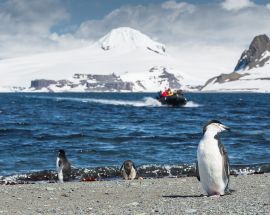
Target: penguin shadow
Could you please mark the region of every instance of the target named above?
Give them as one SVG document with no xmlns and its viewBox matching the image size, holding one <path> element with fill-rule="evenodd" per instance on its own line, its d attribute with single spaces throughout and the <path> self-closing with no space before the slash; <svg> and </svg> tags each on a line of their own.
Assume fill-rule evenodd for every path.
<svg viewBox="0 0 270 215">
<path fill-rule="evenodd" d="M 201 194 L 199 195 L 164 195 L 161 197 L 166 198 L 196 198 L 209 197 L 209 196 Z M 228 190 L 230 191 L 226 191 L 224 195 L 221 196 L 224 196 L 231 195 L 235 192 L 237 191 L 233 189 Z"/>
<path fill-rule="evenodd" d="M 200 195 L 164 195 L 161 197 L 166 198 L 173 198 L 171 199 L 176 198 L 201 198 L 205 196 L 202 194 Z"/>
</svg>

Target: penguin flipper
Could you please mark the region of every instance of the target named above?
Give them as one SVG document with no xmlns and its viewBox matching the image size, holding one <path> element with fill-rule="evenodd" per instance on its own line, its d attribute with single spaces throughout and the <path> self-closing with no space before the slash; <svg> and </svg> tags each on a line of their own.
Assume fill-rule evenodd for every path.
<svg viewBox="0 0 270 215">
<path fill-rule="evenodd" d="M 196 161 L 196 162 L 196 176 L 198 180 L 199 182 L 200 180 L 199 170 L 198 161 Z"/>
<path fill-rule="evenodd" d="M 136 171 L 137 173 L 137 168 L 133 162 L 133 167 Z"/>
<path fill-rule="evenodd" d="M 133 162 L 133 167 L 135 170 L 136 176 L 138 179 L 138 172 L 137 168 Z"/>
<path fill-rule="evenodd" d="M 61 159 L 57 158 L 56 163 L 56 170 L 59 174 L 61 167 L 62 163 Z"/>
<path fill-rule="evenodd" d="M 224 149 L 224 145 L 220 142 L 222 141 L 218 141 L 218 145 L 223 161 L 223 180 L 227 180 L 228 182 L 225 189 L 226 190 L 228 189 L 229 181 L 230 172 L 230 168 L 228 154 L 225 148 Z"/>
<path fill-rule="evenodd" d="M 120 168 L 120 172 L 122 172 L 124 165 L 123 163 L 122 166 Z"/>
</svg>

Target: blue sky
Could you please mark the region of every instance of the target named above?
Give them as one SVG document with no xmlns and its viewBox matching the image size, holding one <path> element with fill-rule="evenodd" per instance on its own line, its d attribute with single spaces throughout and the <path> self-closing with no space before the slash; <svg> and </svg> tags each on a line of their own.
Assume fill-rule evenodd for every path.
<svg viewBox="0 0 270 215">
<path fill-rule="evenodd" d="M 230 49 L 237 48 L 242 49 L 248 46 L 253 37 L 259 34 L 270 34 L 270 0 L 213 0 L 209 1 L 197 0 L 187 0 L 185 1 L 177 0 L 68 0 L 0 0 L 0 58 L 10 57 L 49 51 L 62 50 L 83 47 L 92 43 L 110 31 L 111 29 L 124 26 L 133 28 L 138 30 L 154 39 L 167 45 L 177 47 L 182 50 L 190 49 L 190 46 L 208 49 L 212 47 L 221 47 L 221 49 Z"/>
</svg>

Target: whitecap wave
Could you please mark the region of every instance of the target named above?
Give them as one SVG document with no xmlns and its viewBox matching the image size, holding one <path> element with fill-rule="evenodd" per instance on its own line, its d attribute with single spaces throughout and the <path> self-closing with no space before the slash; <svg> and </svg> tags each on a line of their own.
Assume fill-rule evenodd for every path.
<svg viewBox="0 0 270 215">
<path fill-rule="evenodd" d="M 197 107 L 199 107 L 203 106 L 192 101 L 188 101 L 185 106 L 184 104 L 184 107 L 192 108 Z"/>
<path fill-rule="evenodd" d="M 89 99 L 68 98 L 68 99 L 69 100 L 85 102 L 97 103 L 111 105 L 127 106 L 144 107 L 149 106 L 147 107 L 152 107 L 161 106 L 161 104 L 155 99 L 150 97 L 146 97 L 141 100 L 134 100 L 136 101 L 128 100 L 124 100 L 106 99 L 93 99 L 89 98 Z M 67 98 L 63 98 L 66 100 Z"/>
<path fill-rule="evenodd" d="M 57 97 L 41 96 L 37 96 L 34 98 L 45 99 L 52 99 L 58 101 L 72 101 L 88 103 L 95 103 L 111 105 L 125 106 L 144 107 L 157 107 L 161 106 L 161 103 L 154 98 L 150 97 L 145 97 L 141 100 L 126 100 L 106 99 L 101 99 L 87 98 L 83 98 L 63 97 Z"/>
<path fill-rule="evenodd" d="M 64 97 L 60 97 L 40 96 L 27 96 L 27 97 L 43 99 L 52 99 L 58 101 L 72 101 L 88 103 L 97 103 L 111 105 L 125 106 L 144 107 L 158 107 L 163 106 L 159 101 L 152 97 L 144 97 L 143 99 L 139 100 L 129 100 L 105 99 L 85 98 Z M 192 108 L 199 107 L 203 106 L 192 101 L 188 101 L 183 107 Z"/>
</svg>

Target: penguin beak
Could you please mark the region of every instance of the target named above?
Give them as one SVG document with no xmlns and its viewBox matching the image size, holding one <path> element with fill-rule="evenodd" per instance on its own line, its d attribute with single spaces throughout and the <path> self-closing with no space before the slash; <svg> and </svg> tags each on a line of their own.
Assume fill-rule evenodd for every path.
<svg viewBox="0 0 270 215">
<path fill-rule="evenodd" d="M 228 127 L 222 124 L 221 123 L 221 128 L 226 131 L 230 131 L 232 130 Z"/>
</svg>

